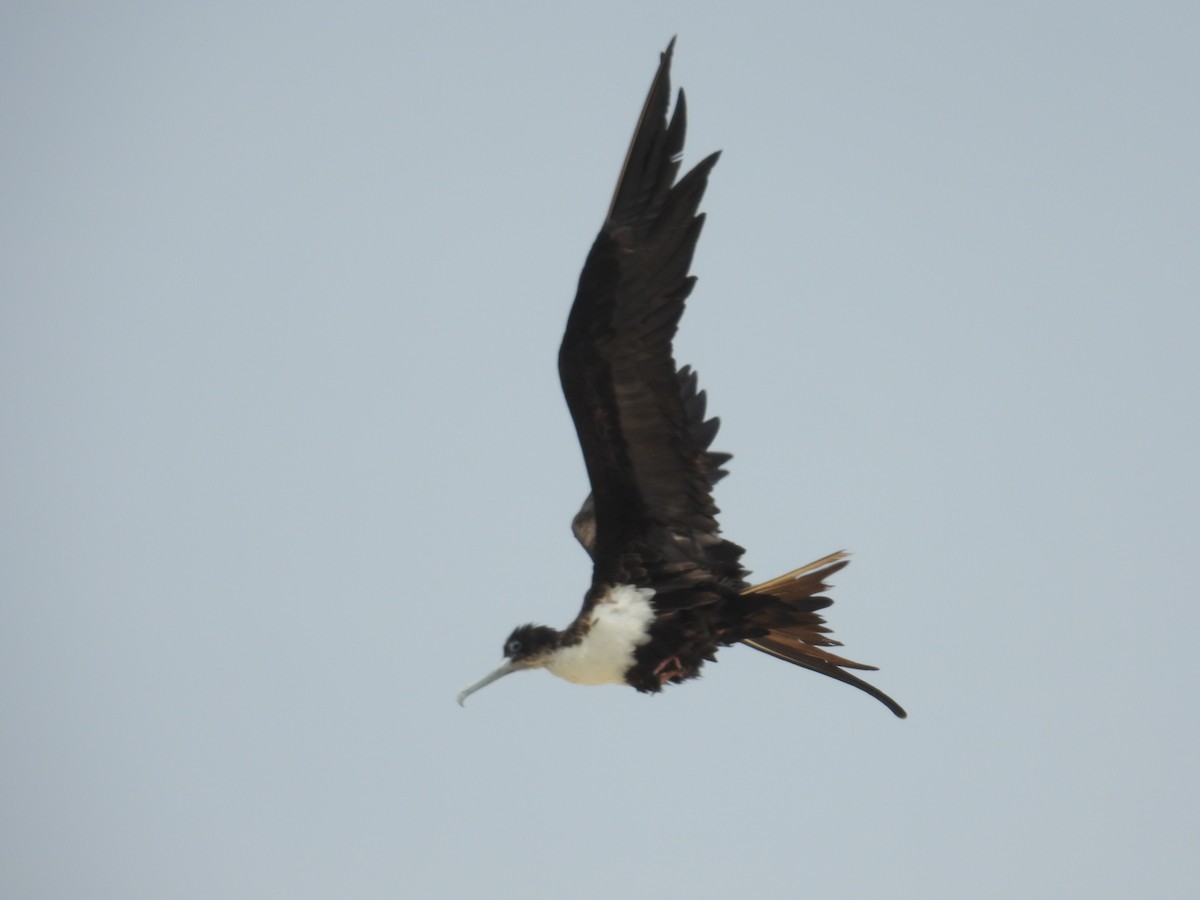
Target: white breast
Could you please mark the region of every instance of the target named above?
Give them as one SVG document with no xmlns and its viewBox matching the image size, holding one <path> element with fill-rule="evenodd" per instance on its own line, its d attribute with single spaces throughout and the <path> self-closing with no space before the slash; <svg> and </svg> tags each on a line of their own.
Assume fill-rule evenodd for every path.
<svg viewBox="0 0 1200 900">
<path fill-rule="evenodd" d="M 626 585 L 616 585 L 608 591 L 592 610 L 589 628 L 581 643 L 559 649 L 546 664 L 546 668 L 557 676 L 574 683 L 591 685 L 624 683 L 624 675 L 633 666 L 635 649 L 649 640 L 649 628 L 656 615 L 650 601 L 655 593 L 652 589 Z"/>
</svg>

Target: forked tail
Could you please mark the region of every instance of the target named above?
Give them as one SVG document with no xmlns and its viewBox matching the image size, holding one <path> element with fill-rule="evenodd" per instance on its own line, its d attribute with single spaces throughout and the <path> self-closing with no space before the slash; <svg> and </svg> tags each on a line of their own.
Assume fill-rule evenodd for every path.
<svg viewBox="0 0 1200 900">
<path fill-rule="evenodd" d="M 906 711 L 890 697 L 872 685 L 849 673 L 843 669 L 876 670 L 874 666 L 858 663 L 836 655 L 822 648 L 842 645 L 828 636 L 830 630 L 818 611 L 832 604 L 832 599 L 819 595 L 828 589 L 825 579 L 849 564 L 846 551 L 840 551 L 767 582 L 745 588 L 742 595 L 768 596 L 780 601 L 764 623 L 767 634 L 741 642 L 755 649 L 851 685 L 867 693 L 884 704 L 898 717 L 906 718 Z"/>
</svg>

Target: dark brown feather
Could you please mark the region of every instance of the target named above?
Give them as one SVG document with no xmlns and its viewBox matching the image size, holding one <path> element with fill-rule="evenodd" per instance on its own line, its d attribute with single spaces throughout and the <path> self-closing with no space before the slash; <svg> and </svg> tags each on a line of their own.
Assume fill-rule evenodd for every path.
<svg viewBox="0 0 1200 900">
<path fill-rule="evenodd" d="M 720 421 L 717 417 L 706 419 L 707 394 L 698 388 L 698 377 L 694 370 L 685 364 L 678 372 L 679 389 L 687 418 L 689 434 L 697 447 L 704 451 L 701 463 L 701 468 L 710 486 L 714 485 L 729 473 L 723 466 L 732 459 L 732 454 L 713 451 L 709 448 L 719 429 Z M 595 537 L 595 512 L 593 496 L 590 492 L 572 521 L 572 532 L 588 554 L 592 556 Z"/>
<path fill-rule="evenodd" d="M 906 718 L 906 711 L 890 697 L 872 685 L 848 673 L 842 669 L 876 670 L 874 666 L 858 663 L 820 648 L 841 645 L 826 636 L 829 630 L 817 611 L 831 605 L 832 600 L 819 594 L 830 588 L 825 579 L 850 563 L 843 550 L 770 581 L 744 589 L 743 596 L 749 598 L 770 597 L 789 610 L 793 618 L 792 624 L 778 625 L 769 618 L 763 620 L 767 625 L 766 634 L 742 640 L 747 646 L 859 688 L 882 702 L 898 717 Z"/>
</svg>

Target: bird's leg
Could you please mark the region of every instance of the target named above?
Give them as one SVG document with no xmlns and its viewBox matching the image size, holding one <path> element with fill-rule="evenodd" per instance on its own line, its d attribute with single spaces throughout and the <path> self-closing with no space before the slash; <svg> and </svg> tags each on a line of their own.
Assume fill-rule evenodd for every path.
<svg viewBox="0 0 1200 900">
<path fill-rule="evenodd" d="M 677 656 L 672 656 L 662 660 L 654 669 L 652 673 L 658 677 L 660 687 L 665 685 L 670 680 L 684 675 L 681 662 Z"/>
</svg>

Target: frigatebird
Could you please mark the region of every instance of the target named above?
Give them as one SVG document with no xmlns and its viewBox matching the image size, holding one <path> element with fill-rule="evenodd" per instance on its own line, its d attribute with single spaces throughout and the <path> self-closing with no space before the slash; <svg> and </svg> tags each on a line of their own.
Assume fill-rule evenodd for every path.
<svg viewBox="0 0 1200 900">
<path fill-rule="evenodd" d="M 875 668 L 833 654 L 826 648 L 837 645 L 818 611 L 829 606 L 826 579 L 849 563 L 844 552 L 837 552 L 765 583 L 750 585 L 740 561 L 744 549 L 720 536 L 712 490 L 732 456 L 709 450 L 720 420 L 706 417 L 706 398 L 691 367 L 677 368 L 671 344 L 695 278 L 688 271 L 705 216 L 697 211 L 719 151 L 708 156 L 677 181 L 686 127 L 686 102 L 682 89 L 668 120 L 671 42 L 664 51 L 633 136 L 606 219 L 586 259 L 558 357 L 560 379 L 584 457 L 592 491 L 572 523 L 575 535 L 593 559 L 593 579 L 577 618 L 563 630 L 532 624 L 518 626 L 504 643 L 504 661 L 496 670 L 458 694 L 460 704 L 472 693 L 509 673 L 539 667 L 576 684 L 626 684 L 648 694 L 697 676 L 719 648 L 739 643 L 857 687 L 905 718 L 905 710 L 882 691 L 844 670 Z"/>
</svg>

